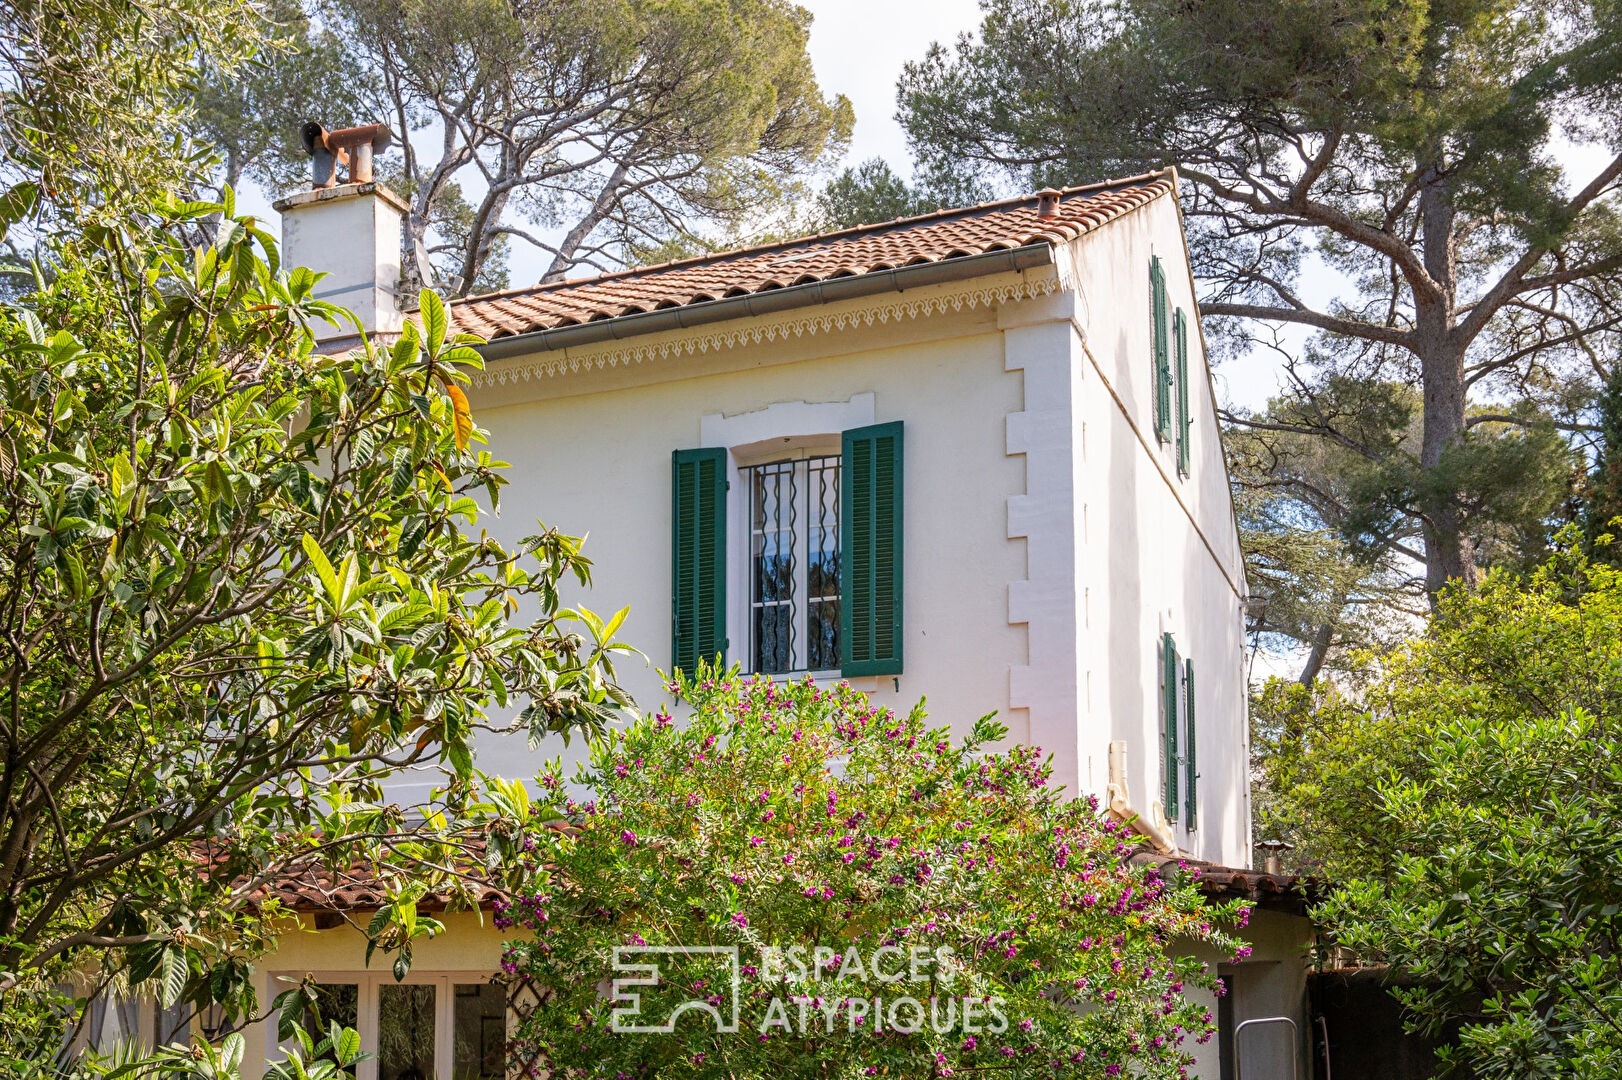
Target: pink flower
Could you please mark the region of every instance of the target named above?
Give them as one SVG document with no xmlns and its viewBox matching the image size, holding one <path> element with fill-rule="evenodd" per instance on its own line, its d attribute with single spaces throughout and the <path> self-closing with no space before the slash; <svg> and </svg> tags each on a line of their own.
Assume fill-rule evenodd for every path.
<svg viewBox="0 0 1622 1080">
<path fill-rule="evenodd" d="M 624 830 L 621 834 L 621 839 L 625 846 L 635 848 L 638 844 L 638 837 L 632 830 Z"/>
</svg>

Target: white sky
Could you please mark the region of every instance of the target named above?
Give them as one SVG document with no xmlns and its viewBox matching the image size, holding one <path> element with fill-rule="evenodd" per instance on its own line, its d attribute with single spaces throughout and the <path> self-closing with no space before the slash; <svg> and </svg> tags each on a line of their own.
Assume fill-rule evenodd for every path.
<svg viewBox="0 0 1622 1080">
<path fill-rule="evenodd" d="M 933 41 L 953 41 L 959 34 L 976 29 L 981 19 L 977 0 L 798 0 L 815 16 L 810 39 L 810 51 L 820 84 L 826 94 L 844 93 L 854 105 L 856 124 L 847 162 L 853 164 L 875 156 L 883 157 L 903 176 L 910 174 L 910 161 L 903 132 L 894 117 L 896 85 L 906 61 L 920 59 Z"/>
</svg>

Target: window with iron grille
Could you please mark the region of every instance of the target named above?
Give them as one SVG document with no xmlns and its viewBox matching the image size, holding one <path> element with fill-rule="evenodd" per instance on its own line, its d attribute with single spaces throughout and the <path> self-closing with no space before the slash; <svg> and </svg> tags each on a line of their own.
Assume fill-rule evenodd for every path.
<svg viewBox="0 0 1622 1080">
<path fill-rule="evenodd" d="M 757 465 L 748 469 L 750 506 L 750 661 L 753 672 L 775 674 L 799 671 L 830 671 L 840 668 L 840 456 L 830 455 Z"/>
</svg>

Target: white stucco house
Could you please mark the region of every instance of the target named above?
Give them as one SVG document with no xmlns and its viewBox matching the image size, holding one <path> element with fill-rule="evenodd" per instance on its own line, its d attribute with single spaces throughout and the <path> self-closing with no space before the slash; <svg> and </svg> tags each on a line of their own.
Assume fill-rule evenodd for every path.
<svg viewBox="0 0 1622 1080">
<path fill-rule="evenodd" d="M 1243 622 L 1246 587 L 1173 173 L 1165 171 L 615 274 L 482 296 L 452 305 L 455 327 L 489 339 L 471 403 L 495 456 L 514 465 L 492 533 L 503 539 L 531 532 L 536 518 L 587 540 L 596 568 L 591 607 L 631 610 L 621 634 L 654 661 L 622 672 L 635 699 L 651 708 L 664 696 L 657 671 L 714 656 L 772 676 L 848 680 L 882 704 L 904 709 L 924 695 L 935 720 L 965 727 L 996 710 L 1017 739 L 1052 751 L 1058 782 L 1135 822 L 1155 852 L 1211 864 L 1210 891 L 1270 898 L 1280 879 L 1252 872 Z M 449 916 L 447 934 L 420 946 L 407 985 L 364 965 L 360 936 L 342 927 L 292 935 L 258 973 L 268 1001 L 278 975 L 312 973 L 342 989 L 367 1047 L 386 1051 L 363 1065 L 359 1080 L 501 1076 L 502 998 L 491 986 L 502 935 L 472 913 Z M 281 202 L 287 261 L 332 269 L 324 294 L 357 309 L 368 331 L 397 331 L 401 201 L 372 183 L 303 192 Z M 1295 901 L 1264 902 L 1251 924 L 1253 960 L 1222 972 L 1233 992 L 1216 1003 L 1224 1037 L 1199 1050 L 1198 1077 L 1230 1077 L 1240 1022 L 1284 1015 L 1296 1024 L 1251 1027 L 1238 1042 L 1245 1077 L 1286 1077 L 1308 1062 L 1302 950 L 1311 932 Z M 480 768 L 523 777 L 556 751 L 515 742 L 480 746 Z M 251 1030 L 249 1074 L 277 1051 Z"/>
</svg>

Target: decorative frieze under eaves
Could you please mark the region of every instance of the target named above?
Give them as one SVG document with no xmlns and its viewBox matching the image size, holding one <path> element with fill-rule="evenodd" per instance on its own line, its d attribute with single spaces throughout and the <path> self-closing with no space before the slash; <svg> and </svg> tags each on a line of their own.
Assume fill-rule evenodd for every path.
<svg viewBox="0 0 1622 1080">
<path fill-rule="evenodd" d="M 482 387 L 516 384 L 545 377 L 694 357 L 726 350 L 909 321 L 934 315 L 994 308 L 1007 303 L 1049 295 L 1064 287 L 1060 276 L 1052 272 L 999 282 L 874 298 L 769 316 L 743 317 L 696 331 L 650 335 L 641 342 L 615 342 L 534 354 L 513 359 L 492 361 L 486 370 L 472 373 L 472 385 Z"/>
</svg>

